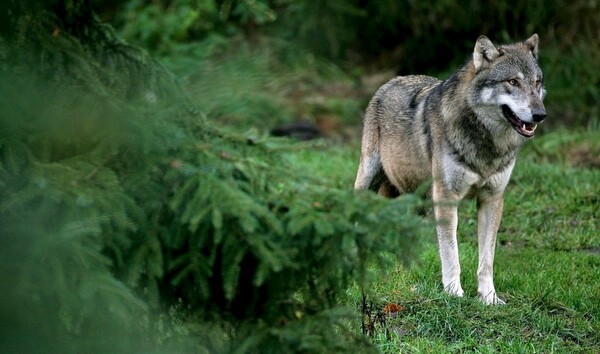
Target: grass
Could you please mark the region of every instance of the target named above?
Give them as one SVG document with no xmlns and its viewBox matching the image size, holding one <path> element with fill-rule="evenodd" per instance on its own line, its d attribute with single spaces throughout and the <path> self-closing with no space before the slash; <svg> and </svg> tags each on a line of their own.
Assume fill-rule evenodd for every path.
<svg viewBox="0 0 600 354">
<path fill-rule="evenodd" d="M 600 347 L 600 206 L 598 194 L 599 168 L 573 167 L 579 163 L 572 153 L 585 147 L 591 155 L 598 156 L 599 132 L 568 133 L 561 130 L 534 139 L 522 151 L 506 194 L 505 211 L 498 238 L 495 267 L 495 282 L 500 294 L 507 302 L 506 306 L 485 307 L 476 298 L 477 241 L 476 236 L 476 209 L 473 201 L 464 201 L 459 210 L 459 236 L 464 298 L 449 297 L 442 292 L 435 234 L 432 226 L 421 255 L 412 267 L 397 266 L 391 269 L 374 269 L 374 283 L 369 289 L 369 299 L 381 310 L 387 302 L 400 304 L 403 309 L 396 318 L 386 318 L 385 323 L 376 322 L 372 340 L 383 353 L 443 353 L 464 352 L 487 353 L 498 352 L 521 353 L 595 353 Z M 290 162 L 312 171 L 326 184 L 338 188 L 351 188 L 358 159 L 359 146 L 354 143 L 349 145 L 321 144 L 314 148 L 290 152 L 288 158 Z M 360 314 L 362 294 L 358 289 L 349 289 L 350 303 Z"/>
<path fill-rule="evenodd" d="M 374 338 L 375 343 L 385 352 L 453 352 L 460 350 L 479 352 L 593 352 L 600 342 L 598 316 L 600 310 L 597 303 L 598 268 L 600 261 L 596 255 L 590 254 L 573 255 L 563 252 L 530 248 L 506 249 L 499 246 L 496 264 L 496 284 L 501 294 L 508 302 L 507 306 L 487 307 L 479 303 L 475 298 L 476 247 L 468 243 L 460 247 L 464 286 L 466 291 L 465 298 L 452 298 L 443 294 L 439 282 L 439 263 L 435 246 L 427 247 L 417 266 L 411 269 L 399 268 L 386 273 L 390 275 L 377 280 L 377 284 L 372 291 L 371 297 L 382 303 L 389 302 L 400 303 L 404 308 L 397 318 L 388 319 L 385 327 L 379 326 L 380 335 Z"/>
</svg>

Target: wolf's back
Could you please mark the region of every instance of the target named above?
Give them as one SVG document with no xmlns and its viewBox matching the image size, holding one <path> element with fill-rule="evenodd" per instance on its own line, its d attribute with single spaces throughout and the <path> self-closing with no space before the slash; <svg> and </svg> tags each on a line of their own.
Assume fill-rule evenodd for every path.
<svg viewBox="0 0 600 354">
<path fill-rule="evenodd" d="M 371 100 L 365 114 L 364 121 L 361 158 L 366 171 L 370 171 L 381 165 L 387 177 L 402 192 L 411 191 L 431 174 L 431 165 L 432 127 L 430 121 L 440 121 L 439 117 L 432 117 L 439 111 L 440 95 L 433 94 L 442 81 L 432 77 L 424 76 L 406 76 L 394 78 L 379 88 Z M 357 177 L 357 186 L 362 187 L 363 176 L 366 172 Z"/>
<path fill-rule="evenodd" d="M 423 119 L 426 97 L 443 82 L 433 77 L 418 75 L 410 76 L 400 76 L 390 80 L 379 88 L 371 100 L 365 113 L 363 137 L 371 141 L 379 141 L 386 138 L 400 138 L 408 143 L 409 137 L 413 135 L 410 131 L 415 128 L 415 122 Z M 434 102 L 427 102 L 428 106 Z"/>
<path fill-rule="evenodd" d="M 371 101 L 365 116 L 365 123 L 369 124 L 368 120 L 373 119 L 379 123 L 387 125 L 393 121 L 411 120 L 417 116 L 417 110 L 420 104 L 431 90 L 438 86 L 442 81 L 433 77 L 418 75 L 400 76 L 389 81 L 378 89 Z"/>
</svg>

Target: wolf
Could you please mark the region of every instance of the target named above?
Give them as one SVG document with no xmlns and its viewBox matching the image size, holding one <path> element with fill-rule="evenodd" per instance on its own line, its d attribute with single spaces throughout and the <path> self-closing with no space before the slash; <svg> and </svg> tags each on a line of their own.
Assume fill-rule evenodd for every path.
<svg viewBox="0 0 600 354">
<path fill-rule="evenodd" d="M 517 152 L 523 143 L 534 136 L 537 126 L 547 115 L 543 100 L 546 92 L 543 85 L 543 74 L 538 63 L 538 35 L 534 34 L 523 42 L 496 46 L 484 35 L 477 39 L 472 56 L 465 65 L 444 81 L 433 77 L 416 75 L 396 77 L 381 86 L 371 100 L 365 112 L 359 164 L 354 188 L 374 190 L 389 197 L 411 192 L 424 182 L 431 181 L 430 193 L 432 197 L 444 290 L 451 295 L 462 297 L 464 293 L 460 278 L 461 271 L 457 241 L 457 209 L 460 201 L 467 198 L 476 199 L 478 211 L 477 221 L 478 249 L 477 289 L 479 299 L 486 304 L 505 304 L 497 294 L 493 280 L 493 268 L 497 233 L 503 210 L 503 195 L 515 163 Z"/>
</svg>

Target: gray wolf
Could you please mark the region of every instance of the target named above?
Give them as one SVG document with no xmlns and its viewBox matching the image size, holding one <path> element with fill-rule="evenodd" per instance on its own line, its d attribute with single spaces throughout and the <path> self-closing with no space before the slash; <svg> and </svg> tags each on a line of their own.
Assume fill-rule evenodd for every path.
<svg viewBox="0 0 600 354">
<path fill-rule="evenodd" d="M 478 210 L 478 248 L 479 260 L 477 274 L 479 299 L 486 304 L 505 304 L 497 295 L 493 280 L 493 271 L 496 237 L 503 210 L 503 194 L 514 166 L 517 152 L 524 142 L 534 136 L 537 125 L 547 116 L 544 104 L 543 74 L 538 64 L 538 35 L 534 34 L 525 41 L 507 45 L 496 46 L 484 35 L 477 39 L 471 59 L 460 69 L 444 81 L 429 76 L 410 76 L 396 77 L 379 88 L 370 102 L 365 114 L 359 165 L 354 189 L 371 189 L 389 197 L 413 191 L 424 182 L 430 180 L 432 184 L 431 193 L 433 200 L 444 290 L 454 296 L 463 296 L 456 231 L 458 222 L 457 207 L 462 198 L 476 198 Z"/>
</svg>

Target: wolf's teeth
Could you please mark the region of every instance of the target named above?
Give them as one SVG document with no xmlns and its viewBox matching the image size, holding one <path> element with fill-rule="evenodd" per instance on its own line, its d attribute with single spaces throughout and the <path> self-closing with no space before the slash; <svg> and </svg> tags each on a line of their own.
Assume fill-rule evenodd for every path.
<svg viewBox="0 0 600 354">
<path fill-rule="evenodd" d="M 537 129 L 537 125 L 532 125 L 532 131 L 535 131 Z"/>
<path fill-rule="evenodd" d="M 527 131 L 526 125 L 524 124 L 523 123 L 522 130 Z"/>
</svg>

